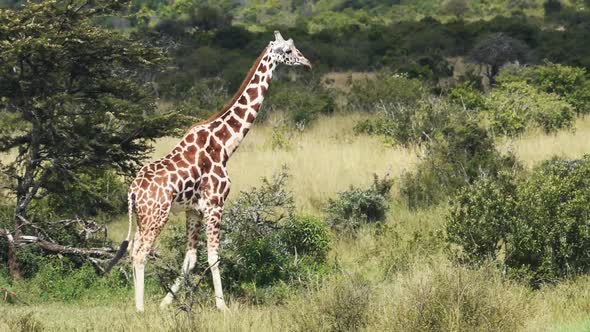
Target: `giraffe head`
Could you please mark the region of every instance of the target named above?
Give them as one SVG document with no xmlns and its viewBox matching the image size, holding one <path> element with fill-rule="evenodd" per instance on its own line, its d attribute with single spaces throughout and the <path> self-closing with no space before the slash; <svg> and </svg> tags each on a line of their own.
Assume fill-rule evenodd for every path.
<svg viewBox="0 0 590 332">
<path fill-rule="evenodd" d="M 292 39 L 284 40 L 279 31 L 275 31 L 275 40 L 269 43 L 270 53 L 275 59 L 279 63 L 283 63 L 290 66 L 304 65 L 310 68 L 312 67 L 310 61 L 304 57 L 300 51 L 296 48 Z"/>
</svg>

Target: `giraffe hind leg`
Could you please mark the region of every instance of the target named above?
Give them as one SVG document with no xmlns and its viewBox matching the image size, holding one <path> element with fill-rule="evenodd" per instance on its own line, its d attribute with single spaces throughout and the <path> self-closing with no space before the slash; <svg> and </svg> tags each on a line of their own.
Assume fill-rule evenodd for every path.
<svg viewBox="0 0 590 332">
<path fill-rule="evenodd" d="M 223 292 L 219 268 L 219 258 L 218 253 L 220 234 L 220 228 L 222 207 L 217 206 L 210 208 L 207 212 L 207 238 L 208 260 L 212 276 L 215 295 L 216 307 L 221 310 L 228 310 L 224 300 Z"/>
<path fill-rule="evenodd" d="M 186 277 L 192 271 L 196 264 L 197 258 L 197 246 L 198 236 L 201 225 L 201 217 L 195 209 L 186 210 L 187 224 L 187 237 L 188 235 L 187 250 L 182 267 L 180 276 L 175 280 L 174 284 L 170 287 L 169 291 L 160 304 L 160 308 L 164 308 L 170 304 L 174 300 L 175 296 Z"/>
</svg>

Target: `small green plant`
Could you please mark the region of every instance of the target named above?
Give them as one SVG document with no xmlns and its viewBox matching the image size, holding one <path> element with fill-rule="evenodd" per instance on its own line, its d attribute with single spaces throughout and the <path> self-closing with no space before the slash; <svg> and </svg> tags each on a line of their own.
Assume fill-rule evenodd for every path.
<svg viewBox="0 0 590 332">
<path fill-rule="evenodd" d="M 350 190 L 339 193 L 337 199 L 329 199 L 325 209 L 328 223 L 333 229 L 339 232 L 355 232 L 361 225 L 379 223 L 385 220 L 386 211 L 390 208 L 388 203 L 390 191 L 394 181 L 390 179 L 387 176 L 381 179 L 376 175 L 374 175 L 373 183 L 368 189 L 352 188 Z"/>
</svg>

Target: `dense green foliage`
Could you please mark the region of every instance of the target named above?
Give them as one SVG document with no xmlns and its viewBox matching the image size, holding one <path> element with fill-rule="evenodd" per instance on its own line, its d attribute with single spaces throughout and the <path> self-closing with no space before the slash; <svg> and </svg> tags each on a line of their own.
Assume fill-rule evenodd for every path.
<svg viewBox="0 0 590 332">
<path fill-rule="evenodd" d="M 57 1 L 45 1 L 41 3 L 30 3 L 19 11 L 0 10 L 0 35 L 3 41 L 0 47 L 0 104 L 2 123 L 0 130 L 0 152 L 18 151 L 16 158 L 4 165 L 3 172 L 8 178 L 8 186 L 15 193 L 17 209 L 14 214 L 25 216 L 28 205 L 40 195 L 63 192 L 72 188 L 81 195 L 100 196 L 88 182 L 90 174 L 107 170 L 130 174 L 136 169 L 151 150 L 150 140 L 170 133 L 177 123 L 177 118 L 156 113 L 154 99 L 142 77 L 146 72 L 157 71 L 164 58 L 162 51 L 130 38 L 121 33 L 100 28 L 92 24 L 95 17 L 122 9 L 123 3 L 108 1 L 98 1 L 91 7 L 70 5 Z"/>
<path fill-rule="evenodd" d="M 590 213 L 590 196 L 587 191 L 590 168 L 590 157 L 587 156 L 580 160 L 568 160 L 554 159 L 546 162 L 536 168 L 530 175 L 518 180 L 508 177 L 482 179 L 463 191 L 457 198 L 457 202 L 450 213 L 447 231 L 451 242 L 461 245 L 463 258 L 470 262 L 479 262 L 488 258 L 500 260 L 507 270 L 508 275 L 526 280 L 534 285 L 546 282 L 552 282 L 586 273 L 590 270 L 590 261 L 587 254 L 590 249 L 590 243 L 588 217 Z"/>
<path fill-rule="evenodd" d="M 325 210 L 327 217 L 327 222 L 336 232 L 345 232 L 353 234 L 363 225 L 384 222 L 387 210 L 389 209 L 388 200 L 391 188 L 393 184 L 393 180 L 386 177 L 381 179 L 376 175 L 374 175 L 373 183 L 368 189 L 352 188 L 348 191 L 340 192 L 337 199 L 329 199 Z"/>
<path fill-rule="evenodd" d="M 264 179 L 261 187 L 242 193 L 224 214 L 224 237 L 221 249 L 224 260 L 223 274 L 227 287 L 243 291 L 252 286 L 257 287 L 269 286 L 278 282 L 296 283 L 306 279 L 309 273 L 321 268 L 325 261 L 329 242 L 329 236 L 326 226 L 317 218 L 299 216 L 295 214 L 292 197 L 285 187 L 287 177 L 286 173 L 280 173 L 270 180 Z"/>
<path fill-rule="evenodd" d="M 553 133 L 561 129 L 572 127 L 575 119 L 575 112 L 573 107 L 567 102 L 555 94 L 540 91 L 524 82 L 511 82 L 501 84 L 499 88 L 493 90 L 486 99 L 485 106 L 489 113 L 489 118 L 491 130 L 496 134 L 513 136 L 523 133 L 525 129 L 533 127 L 539 127 L 546 133 Z"/>
<path fill-rule="evenodd" d="M 495 177 L 503 170 L 517 168 L 519 164 L 512 155 L 503 155 L 497 151 L 493 139 L 486 130 L 479 126 L 477 120 L 464 114 L 456 117 L 444 125 L 431 138 L 426 147 L 424 157 L 414 173 L 407 173 L 402 177 L 400 193 L 411 208 L 421 207 L 436 204 L 455 194 L 459 189 L 472 183 L 482 177 Z"/>
</svg>

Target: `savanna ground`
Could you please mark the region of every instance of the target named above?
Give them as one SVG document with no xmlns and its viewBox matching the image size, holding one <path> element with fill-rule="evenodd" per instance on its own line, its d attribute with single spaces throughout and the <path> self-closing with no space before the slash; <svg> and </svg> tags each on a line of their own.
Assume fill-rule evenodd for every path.
<svg viewBox="0 0 590 332">
<path fill-rule="evenodd" d="M 70 303 L 53 303 L 8 305 L 4 303 L 0 306 L 0 330 L 49 331 L 150 331 L 154 330 L 259 331 L 314 330 L 349 330 L 359 327 L 368 331 L 415 331 L 438 330 L 461 331 L 484 330 L 509 331 L 590 331 L 590 278 L 584 277 L 534 290 L 503 278 L 497 270 L 485 266 L 475 269 L 456 266 L 447 256 L 445 243 L 440 239 L 446 212 L 445 206 L 423 210 L 409 210 L 393 196 L 385 225 L 380 227 L 364 227 L 357 237 L 340 236 L 333 239 L 329 258 L 339 271 L 322 277 L 305 290 L 293 292 L 278 304 L 258 305 L 245 304 L 229 297 L 229 313 L 217 312 L 211 303 L 194 307 L 191 315 L 176 309 L 160 311 L 157 306 L 164 292 L 156 285 L 147 285 L 146 314 L 135 314 L 132 287 L 113 295 L 94 294 Z M 303 132 L 291 131 L 285 134 L 287 143 L 282 149 L 273 149 L 273 138 L 277 133 L 272 120 L 255 128 L 229 163 L 232 186 L 230 201 L 241 191 L 260 184 L 261 177 L 270 176 L 284 165 L 288 166 L 290 175 L 288 188 L 293 191 L 297 207 L 306 213 L 321 214 L 323 202 L 352 185 L 368 185 L 372 174 L 388 175 L 395 179 L 405 171 L 411 171 L 418 160 L 416 151 L 388 146 L 378 138 L 354 134 L 352 128 L 359 118 L 356 114 L 321 118 Z M 539 132 L 529 132 L 517 139 L 501 141 L 502 150 L 512 150 L 528 168 L 554 155 L 576 158 L 590 152 L 590 118 L 577 119 L 574 130 L 547 136 Z M 126 235 L 127 219 L 122 217 L 108 226 L 110 235 L 117 243 Z M 158 140 L 154 158 L 164 155 L 176 142 L 175 137 Z M 170 223 L 182 223 L 183 216 L 173 216 Z M 148 270 L 154 266 L 148 262 Z M 213 293 L 204 295 L 213 298 Z"/>
</svg>

